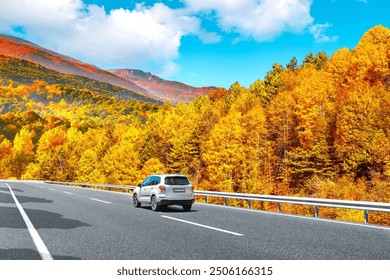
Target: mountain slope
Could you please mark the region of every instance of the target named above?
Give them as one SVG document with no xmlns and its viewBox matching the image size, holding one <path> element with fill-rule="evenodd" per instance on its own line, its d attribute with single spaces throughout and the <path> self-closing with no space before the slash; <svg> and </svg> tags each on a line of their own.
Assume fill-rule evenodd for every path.
<svg viewBox="0 0 390 280">
<path fill-rule="evenodd" d="M 29 85 L 33 84 L 35 80 L 43 81 L 49 84 L 54 84 L 65 85 L 77 89 L 86 89 L 109 96 L 113 96 L 118 99 L 125 100 L 138 100 L 140 101 L 156 103 L 156 100 L 144 95 L 116 86 L 81 76 L 65 74 L 46 68 L 38 64 L 30 62 L 26 60 L 0 55 L 0 84 L 7 85 L 10 80 L 18 84 Z"/>
<path fill-rule="evenodd" d="M 84 77 L 139 93 L 154 99 L 161 101 L 167 101 L 175 104 L 179 102 L 188 102 L 200 95 L 204 95 L 215 89 L 214 87 L 208 87 L 196 88 L 177 82 L 164 80 L 158 77 L 140 70 L 129 70 L 127 69 L 106 71 L 94 66 L 39 46 L 32 43 L 16 37 L 0 34 L 0 55 L 24 60 L 41 65 L 46 68 L 65 74 L 75 75 Z"/>
<path fill-rule="evenodd" d="M 30 42 L 11 36 L 0 34 L 0 54 L 33 62 L 41 65 L 49 69 L 62 73 L 87 77 L 98 81 L 122 87 L 135 92 L 147 94 L 146 90 L 127 80 L 121 78 L 108 72 L 89 64 L 76 60 L 72 58 L 41 47 Z"/>
<path fill-rule="evenodd" d="M 148 73 L 141 71 L 143 70 L 127 69 L 114 69 L 108 71 L 120 77 L 130 81 L 141 87 L 145 89 L 155 98 L 160 98 L 168 100 L 171 102 L 176 103 L 180 101 L 188 102 L 193 99 L 200 95 L 206 95 L 211 91 L 217 89 L 214 87 L 199 87 L 201 88 L 194 87 L 178 82 L 165 80 L 148 72 Z"/>
</svg>

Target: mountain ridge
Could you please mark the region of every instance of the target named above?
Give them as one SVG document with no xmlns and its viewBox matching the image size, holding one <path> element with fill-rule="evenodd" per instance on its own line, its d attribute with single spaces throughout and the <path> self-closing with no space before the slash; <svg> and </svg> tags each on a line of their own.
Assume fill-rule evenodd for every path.
<svg viewBox="0 0 390 280">
<path fill-rule="evenodd" d="M 165 80 L 159 77 L 143 71 L 135 69 L 122 69 L 104 70 L 95 66 L 56 52 L 20 38 L 8 35 L 0 34 L 0 55 L 4 55 L 10 57 L 24 60 L 38 64 L 44 67 L 61 73 L 86 77 L 101 82 L 106 83 L 126 89 L 146 96 L 161 102 L 167 101 L 173 104 L 180 102 L 188 102 L 200 95 L 205 95 L 217 88 L 214 87 L 194 87 L 178 82 Z M 137 74 L 132 76 L 131 71 Z M 151 76 L 153 78 L 148 80 Z"/>
<path fill-rule="evenodd" d="M 168 80 L 163 79 L 149 72 L 144 71 L 139 69 L 110 69 L 109 72 L 130 81 L 147 90 L 147 91 L 155 96 L 159 96 L 164 95 L 167 99 L 176 95 L 180 96 L 182 100 L 188 102 L 198 96 L 207 94 L 217 88 L 212 86 L 204 87 L 194 87 L 180 82 Z"/>
<path fill-rule="evenodd" d="M 119 100 L 141 100 L 145 102 L 158 103 L 158 101 L 147 96 L 130 90 L 107 83 L 102 82 L 83 76 L 65 74 L 45 67 L 39 64 L 18 58 L 7 56 L 0 54 L 0 84 L 4 85 L 8 85 L 11 80 L 13 84 L 21 85 L 25 85 L 29 86 L 35 83 L 35 81 L 41 81 L 46 83 L 49 85 L 58 85 L 69 86 L 75 89 L 81 90 L 86 89 L 90 90 L 94 92 L 103 94 L 108 97 L 112 96 Z"/>
<path fill-rule="evenodd" d="M 140 93 L 146 94 L 147 92 L 133 83 L 116 76 L 95 66 L 83 62 L 42 47 L 28 41 L 12 36 L 0 34 L 0 54 L 29 61 L 35 63 L 39 64 L 47 68 L 61 73 L 82 76 L 128 89 Z"/>
</svg>

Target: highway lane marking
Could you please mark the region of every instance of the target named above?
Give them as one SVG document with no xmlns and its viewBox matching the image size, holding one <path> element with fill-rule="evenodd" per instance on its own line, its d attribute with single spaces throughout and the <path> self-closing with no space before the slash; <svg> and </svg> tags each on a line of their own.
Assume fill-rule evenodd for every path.
<svg viewBox="0 0 390 280">
<path fill-rule="evenodd" d="M 89 199 L 100 202 L 107 204 L 111 204 L 111 202 L 106 201 L 98 199 L 92 198 Z"/>
<path fill-rule="evenodd" d="M 38 251 L 43 261 L 44 260 L 53 260 L 53 258 L 47 248 L 36 229 L 35 228 L 21 205 L 17 199 L 11 187 L 6 183 L 8 187 L 18 209 L 26 225 L 29 232 Z"/>
<path fill-rule="evenodd" d="M 71 195 L 73 195 L 73 193 L 65 191 L 63 191 L 63 193 Z"/>
<path fill-rule="evenodd" d="M 163 215 L 161 215 L 161 217 L 177 221 L 193 225 L 209 229 L 226 233 L 233 235 L 239 236 L 243 236 L 243 234 L 235 232 L 229 231 L 222 229 L 205 225 L 188 221 L 171 217 Z"/>
</svg>

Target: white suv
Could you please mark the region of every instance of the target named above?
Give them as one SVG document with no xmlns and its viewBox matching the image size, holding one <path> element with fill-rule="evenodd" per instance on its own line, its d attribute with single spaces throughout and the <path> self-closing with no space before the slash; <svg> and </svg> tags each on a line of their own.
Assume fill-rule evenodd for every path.
<svg viewBox="0 0 390 280">
<path fill-rule="evenodd" d="M 194 195 L 193 186 L 185 175 L 179 174 L 160 174 L 147 177 L 134 191 L 133 196 L 133 203 L 135 207 L 140 207 L 141 203 L 150 204 L 153 211 L 157 211 L 161 208 L 165 208 L 168 205 L 181 205 L 185 211 L 190 211 L 191 207 L 194 202 Z"/>
</svg>

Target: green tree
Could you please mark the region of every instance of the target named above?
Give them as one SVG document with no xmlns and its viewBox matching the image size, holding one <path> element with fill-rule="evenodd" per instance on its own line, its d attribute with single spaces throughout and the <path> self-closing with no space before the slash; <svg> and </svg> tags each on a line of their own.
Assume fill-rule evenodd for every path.
<svg viewBox="0 0 390 280">
<path fill-rule="evenodd" d="M 265 90 L 266 92 L 266 97 L 264 97 L 264 99 L 269 100 L 273 99 L 278 93 L 284 91 L 286 88 L 286 84 L 282 74 L 284 70 L 282 66 L 278 63 L 274 63 L 272 67 L 272 70 L 268 71 L 264 79 Z"/>
<path fill-rule="evenodd" d="M 258 79 L 251 85 L 250 84 L 249 90 L 250 92 L 260 98 L 262 105 L 264 106 L 268 105 L 271 99 L 271 96 L 267 93 L 265 84 L 264 83 L 262 80 Z"/>
<path fill-rule="evenodd" d="M 290 61 L 286 66 L 286 67 L 288 70 L 292 70 L 293 71 L 298 69 L 298 61 L 296 57 L 294 55 L 293 57 Z"/>
<path fill-rule="evenodd" d="M 318 70 L 322 69 L 325 65 L 328 60 L 328 57 L 325 52 L 322 51 L 314 55 L 311 53 L 308 54 L 305 58 L 302 64 L 303 67 L 306 67 L 312 65 Z"/>
</svg>

